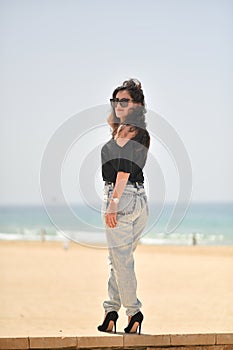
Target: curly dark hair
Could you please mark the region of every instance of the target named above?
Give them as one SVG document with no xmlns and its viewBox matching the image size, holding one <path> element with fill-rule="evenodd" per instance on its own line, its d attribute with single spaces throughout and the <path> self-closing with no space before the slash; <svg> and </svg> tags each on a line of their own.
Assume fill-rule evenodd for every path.
<svg viewBox="0 0 233 350">
<path fill-rule="evenodd" d="M 143 91 L 141 87 L 141 83 L 136 79 L 131 79 L 124 81 L 122 85 L 116 88 L 113 92 L 112 96 L 114 99 L 119 91 L 127 90 L 129 93 L 133 101 L 139 103 L 143 106 L 145 106 L 145 102 L 144 95 Z"/>
<path fill-rule="evenodd" d="M 137 135 L 133 137 L 132 140 L 136 141 L 147 147 L 149 150 L 150 142 L 150 136 L 146 128 L 146 126 L 144 110 L 143 106 L 138 106 L 130 113 L 122 124 L 131 126 L 131 131 L 135 130 Z"/>
<path fill-rule="evenodd" d="M 132 139 L 144 145 L 149 149 L 150 141 L 150 137 L 148 132 L 146 129 L 145 115 L 146 111 L 144 94 L 142 89 L 141 84 L 137 79 L 131 79 L 124 81 L 122 85 L 118 87 L 113 91 L 112 98 L 115 98 L 119 91 L 127 90 L 131 97 L 134 102 L 142 104 L 135 107 L 135 109 L 130 113 L 126 119 L 123 124 L 131 125 L 134 126 L 137 132 L 136 136 Z M 113 109 L 113 122 L 112 120 L 113 125 L 112 138 L 114 138 L 117 132 L 120 122 L 116 115 L 114 108 Z"/>
</svg>

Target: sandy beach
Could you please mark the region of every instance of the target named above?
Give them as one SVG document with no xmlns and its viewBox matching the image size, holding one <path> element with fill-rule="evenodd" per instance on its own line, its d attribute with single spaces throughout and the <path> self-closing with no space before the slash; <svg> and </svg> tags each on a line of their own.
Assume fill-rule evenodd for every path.
<svg viewBox="0 0 233 350">
<path fill-rule="evenodd" d="M 95 329 L 103 320 L 102 302 L 107 296 L 107 282 L 109 270 L 107 263 L 107 250 L 88 248 L 72 243 L 66 251 L 61 242 L 12 242 L 0 241 L 0 279 L 1 283 L 0 294 L 1 305 L 0 318 L 0 336 L 81 335 L 96 335 L 101 334 Z M 233 332 L 233 246 L 221 247 L 192 246 L 188 247 L 162 246 L 147 246 L 139 245 L 135 254 L 136 268 L 138 283 L 138 296 L 143 304 L 142 310 L 145 316 L 142 332 L 146 334 L 178 333 Z M 118 331 L 121 332 L 128 322 L 123 307 L 120 312 L 120 318 L 118 322 Z"/>
</svg>

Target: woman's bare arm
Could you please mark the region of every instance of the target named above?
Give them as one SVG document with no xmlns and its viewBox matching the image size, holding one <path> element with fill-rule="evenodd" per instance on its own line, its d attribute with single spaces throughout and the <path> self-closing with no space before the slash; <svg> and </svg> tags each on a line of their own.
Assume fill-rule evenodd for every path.
<svg viewBox="0 0 233 350">
<path fill-rule="evenodd" d="M 115 198 L 117 198 L 116 197 L 120 199 L 124 191 L 125 187 L 130 175 L 130 173 L 122 172 L 120 170 L 117 174 L 116 181 L 114 188 L 112 197 Z"/>
<path fill-rule="evenodd" d="M 123 146 L 131 139 L 135 136 L 137 132 L 135 129 L 128 125 L 120 125 L 119 127 L 115 138 L 117 143 L 122 147 Z M 113 192 L 112 198 L 116 198 L 120 199 L 124 190 L 130 175 L 130 173 L 119 171 L 117 174 L 116 181 Z M 116 226 L 117 222 L 117 205 L 118 204 L 111 200 L 109 205 L 105 216 L 105 220 L 107 225 L 112 228 Z"/>
<path fill-rule="evenodd" d="M 105 217 L 106 225 L 112 228 L 116 227 L 117 221 L 117 209 L 118 205 L 112 200 L 111 199 L 113 198 L 117 198 L 120 200 L 121 197 L 126 185 L 130 175 L 130 173 L 120 172 L 117 173 L 116 181 L 113 192 L 112 197 L 110 200 L 110 203 L 107 210 Z"/>
</svg>

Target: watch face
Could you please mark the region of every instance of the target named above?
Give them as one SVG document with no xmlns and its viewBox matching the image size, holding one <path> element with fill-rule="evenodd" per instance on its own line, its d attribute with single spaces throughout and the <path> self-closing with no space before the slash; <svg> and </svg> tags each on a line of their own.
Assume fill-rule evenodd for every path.
<svg viewBox="0 0 233 350">
<path fill-rule="evenodd" d="M 117 204 L 119 202 L 119 198 L 115 197 L 117 198 L 112 198 L 113 201 Z"/>
</svg>

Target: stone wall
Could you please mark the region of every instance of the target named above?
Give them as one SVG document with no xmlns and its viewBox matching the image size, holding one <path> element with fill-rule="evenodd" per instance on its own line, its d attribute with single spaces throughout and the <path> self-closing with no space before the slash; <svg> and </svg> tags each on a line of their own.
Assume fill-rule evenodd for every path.
<svg viewBox="0 0 233 350">
<path fill-rule="evenodd" d="M 103 336 L 88 336 L 54 337 L 21 337 L 16 338 L 10 337 L 0 337 L 0 350 L 25 349 L 32 349 L 36 350 L 43 349 L 75 349 L 116 350 L 124 349 L 133 350 L 193 350 L 233 350 L 233 333 L 205 334 L 176 334 L 150 335 L 140 334 L 142 335 L 118 334 L 114 335 L 105 333 Z"/>
</svg>

